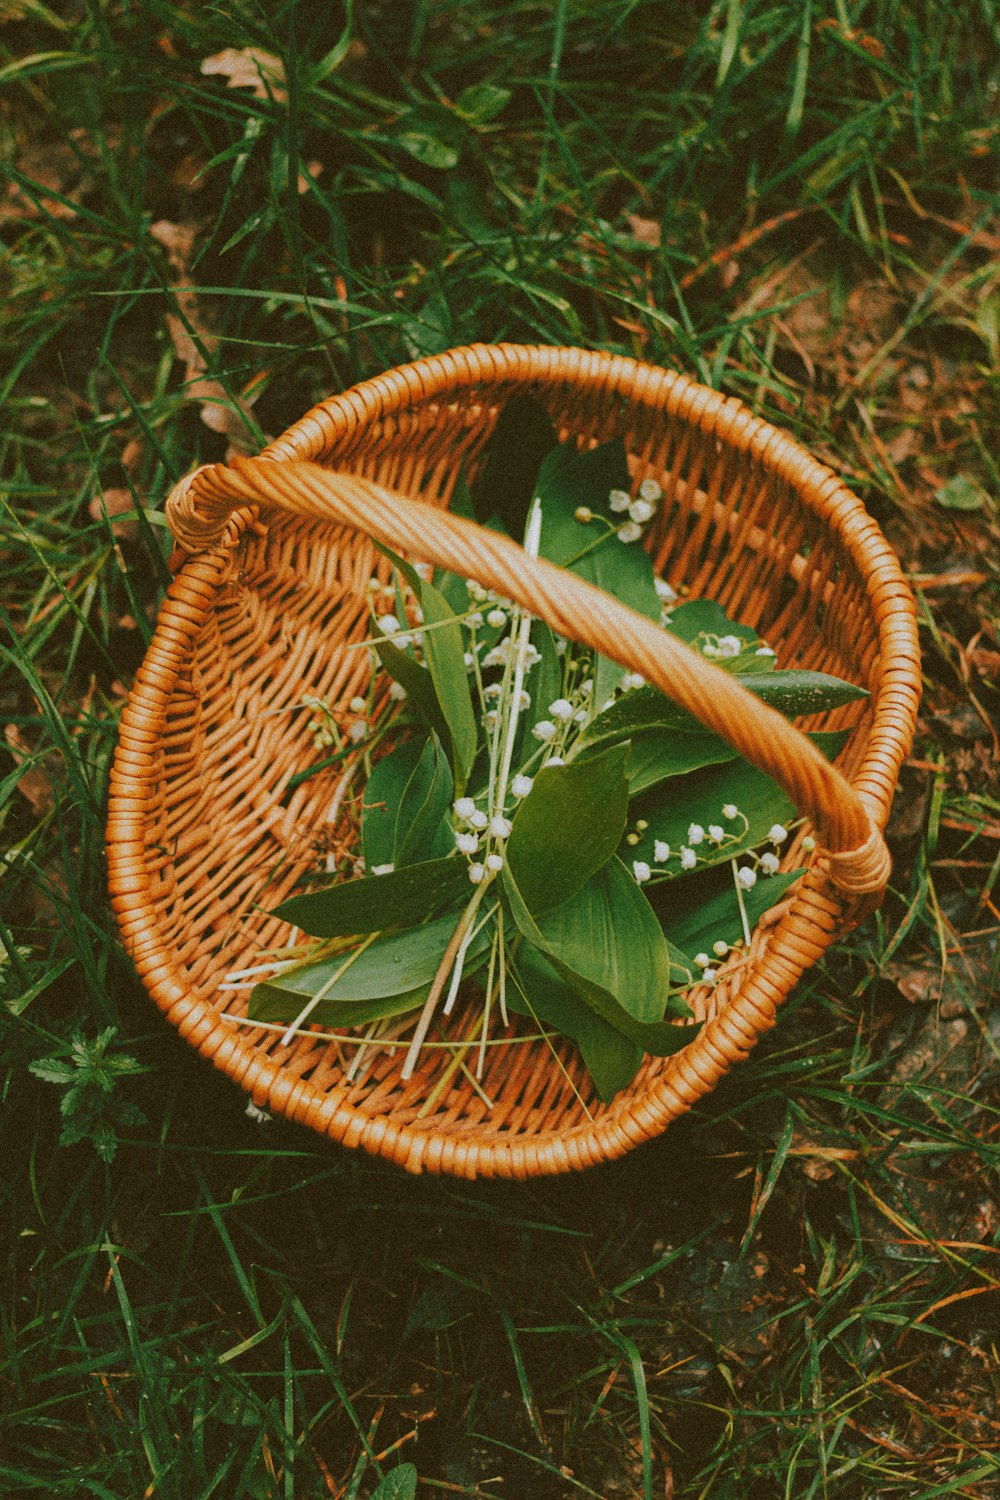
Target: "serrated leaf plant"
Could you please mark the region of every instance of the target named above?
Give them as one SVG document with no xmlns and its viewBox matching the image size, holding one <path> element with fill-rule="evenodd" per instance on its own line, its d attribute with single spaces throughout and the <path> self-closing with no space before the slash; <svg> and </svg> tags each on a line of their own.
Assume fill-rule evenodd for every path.
<svg viewBox="0 0 1000 1500">
<path fill-rule="evenodd" d="M 479 585 L 387 554 L 393 581 L 372 591 L 372 646 L 397 711 L 369 725 L 369 700 L 358 700 L 357 756 L 369 763 L 358 833 L 363 854 L 339 879 L 286 899 L 276 913 L 322 944 L 306 958 L 280 962 L 251 990 L 248 1021 L 296 1032 L 320 1026 L 346 1038 L 407 1047 L 401 1075 L 411 1076 L 432 1024 L 463 998 L 477 997 L 476 1071 L 481 1078 L 487 1048 L 520 1017 L 575 1041 L 602 1100 L 628 1085 L 646 1054 L 666 1056 L 688 1044 L 698 1027 L 683 996 L 693 983 L 713 986 L 721 960 L 750 940 L 752 927 L 802 872 L 778 870 L 796 811 L 781 788 L 663 694 L 609 659 L 557 637 L 545 623 Z M 504 411 L 473 488 L 458 483 L 456 505 L 489 526 L 523 536 L 524 548 L 595 583 L 741 678 L 749 690 L 789 717 L 822 712 L 865 696 L 865 689 L 819 672 L 779 669 L 773 649 L 708 599 L 684 600 L 657 577 L 641 540 L 663 496 L 653 479 L 633 486 L 625 446 L 614 440 L 585 451 L 557 442 L 546 417 L 522 401 Z M 812 735 L 827 755 L 838 752 L 842 734 Z"/>
</svg>

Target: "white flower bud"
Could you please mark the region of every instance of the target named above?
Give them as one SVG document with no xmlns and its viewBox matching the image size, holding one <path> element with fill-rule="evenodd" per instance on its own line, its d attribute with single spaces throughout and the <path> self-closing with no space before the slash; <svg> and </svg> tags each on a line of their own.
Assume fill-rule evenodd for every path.
<svg viewBox="0 0 1000 1500">
<path fill-rule="evenodd" d="M 622 513 L 627 511 L 631 502 L 631 497 L 627 491 L 620 489 L 613 489 L 609 492 L 608 501 L 609 507 L 613 513 Z"/>
<path fill-rule="evenodd" d="M 481 883 L 485 873 L 483 864 L 479 863 L 474 863 L 469 865 L 468 870 L 469 879 L 475 884 Z"/>
<path fill-rule="evenodd" d="M 617 535 L 620 541 L 626 544 L 632 543 L 638 540 L 641 535 L 641 527 L 635 522 L 630 520 L 620 525 L 617 529 Z"/>
<path fill-rule="evenodd" d="M 654 840 L 653 857 L 655 863 L 663 863 L 670 858 L 670 844 L 662 840 Z"/>
<path fill-rule="evenodd" d="M 646 479 L 639 485 L 639 494 L 640 498 L 647 502 L 654 503 L 658 502 L 662 497 L 663 492 L 661 486 L 654 480 L 650 479 Z"/>
<path fill-rule="evenodd" d="M 497 853 L 492 853 L 487 856 L 485 863 L 487 869 L 494 873 L 503 868 L 504 860 L 502 856 Z"/>
<path fill-rule="evenodd" d="M 722 811 L 723 816 L 729 820 L 733 820 L 739 816 L 739 810 L 735 804 L 729 803 L 723 806 Z"/>
<path fill-rule="evenodd" d="M 693 961 L 696 966 L 702 969 L 708 968 L 710 964 L 709 956 L 705 952 L 700 952 L 695 957 Z"/>
<path fill-rule="evenodd" d="M 580 506 L 575 509 L 574 516 L 575 520 L 582 524 L 588 524 L 593 518 L 593 512 L 588 506 Z"/>
<path fill-rule="evenodd" d="M 359 743 L 366 738 L 368 731 L 368 725 L 363 721 L 357 720 L 350 725 L 348 731 L 348 737 L 352 743 Z"/>
<path fill-rule="evenodd" d="M 719 958 L 725 957 L 729 951 L 729 945 L 723 940 L 717 940 L 713 945 L 713 953 Z"/>
<path fill-rule="evenodd" d="M 460 832 L 455 834 L 455 840 L 456 846 L 461 853 L 468 856 L 475 853 L 479 845 L 479 837 L 474 833 Z"/>
<path fill-rule="evenodd" d="M 721 844 L 725 838 L 725 831 L 721 825 L 711 824 L 708 828 L 708 834 L 710 841 L 716 844 Z"/>
<path fill-rule="evenodd" d="M 349 708 L 351 712 L 358 714 L 365 714 L 367 710 L 367 702 L 363 697 L 355 696 L 349 701 Z"/>
<path fill-rule="evenodd" d="M 639 672 L 626 672 L 621 679 L 621 687 L 623 691 L 631 691 L 645 686 L 645 678 Z"/>
<path fill-rule="evenodd" d="M 501 814 L 495 814 L 489 824 L 489 830 L 492 836 L 498 839 L 505 839 L 509 836 L 511 829 L 511 821 Z"/>
<path fill-rule="evenodd" d="M 382 633 L 388 635 L 395 634 L 400 628 L 398 619 L 392 614 L 386 614 L 379 617 L 377 622 L 378 628 Z"/>
<path fill-rule="evenodd" d="M 759 657 L 774 657 L 776 653 L 773 649 L 766 645 L 756 649 L 755 655 Z"/>
<path fill-rule="evenodd" d="M 639 524 L 644 524 L 650 520 L 655 513 L 656 508 L 654 504 L 644 499 L 638 499 L 630 504 L 628 514 L 632 521 Z"/>
<path fill-rule="evenodd" d="M 556 724 L 549 720 L 544 719 L 535 724 L 531 732 L 535 738 L 543 742 L 547 742 L 554 738 L 558 732 Z"/>
<path fill-rule="evenodd" d="M 488 819 L 486 813 L 480 809 L 476 809 L 468 816 L 468 821 L 473 829 L 481 832 L 487 827 Z"/>
<path fill-rule="evenodd" d="M 487 624 L 496 629 L 505 625 L 507 619 L 506 612 L 498 606 L 489 611 L 486 617 Z"/>
<path fill-rule="evenodd" d="M 668 604 L 675 602 L 678 596 L 676 592 L 671 585 L 661 578 L 657 577 L 654 581 L 654 586 L 658 597 L 663 603 Z"/>
<path fill-rule="evenodd" d="M 523 774 L 518 774 L 513 779 L 511 785 L 511 789 L 514 796 L 518 798 L 524 798 L 531 792 L 533 785 L 533 778 Z"/>
<path fill-rule="evenodd" d="M 548 705 L 548 711 L 552 718 L 563 722 L 567 722 L 572 718 L 573 712 L 573 707 L 569 700 L 562 698 L 558 698 Z"/>
<path fill-rule="evenodd" d="M 395 868 L 393 862 L 373 866 L 370 873 L 375 876 L 385 875 L 393 872 Z"/>
<path fill-rule="evenodd" d="M 697 856 L 694 850 L 685 846 L 681 846 L 680 853 L 680 860 L 682 868 L 686 870 L 694 868 L 697 863 Z"/>
<path fill-rule="evenodd" d="M 813 852 L 816 848 L 816 839 L 811 835 L 805 835 L 801 842 L 801 847 L 804 852 Z"/>
<path fill-rule="evenodd" d="M 468 615 L 465 622 L 468 627 L 473 630 L 480 628 L 483 624 L 483 616 L 481 612 L 477 610 Z"/>
<path fill-rule="evenodd" d="M 696 823 L 692 823 L 689 827 L 687 836 L 689 845 L 694 846 L 698 845 L 704 841 L 705 837 L 705 831 L 703 827 Z"/>
<path fill-rule="evenodd" d="M 545 767 L 561 767 L 564 763 L 563 758 L 557 755 L 555 755 L 548 758 L 545 763 Z"/>
<path fill-rule="evenodd" d="M 644 883 L 650 879 L 652 871 L 650 866 L 646 861 L 633 861 L 633 867 L 634 877 L 638 884 Z"/>
<path fill-rule="evenodd" d="M 497 683 L 492 683 L 485 686 L 484 691 L 484 696 L 488 699 L 499 698 L 502 690 L 501 684 Z"/>
<path fill-rule="evenodd" d="M 464 796 L 457 799 L 453 805 L 453 810 L 456 816 L 464 820 L 469 820 L 476 811 L 476 805 L 474 799 L 468 796 Z"/>
<path fill-rule="evenodd" d="M 742 643 L 739 637 L 732 635 L 727 635 L 720 638 L 718 642 L 718 654 L 725 659 L 730 659 L 739 656 L 742 650 Z"/>
<path fill-rule="evenodd" d="M 787 839 L 788 835 L 787 829 L 783 826 L 779 824 L 773 824 L 769 830 L 767 836 L 770 841 L 776 844 L 780 844 Z"/>
<path fill-rule="evenodd" d="M 766 852 L 760 856 L 759 863 L 761 872 L 766 876 L 773 876 L 778 870 L 780 865 L 780 861 L 777 855 L 771 852 Z"/>
<path fill-rule="evenodd" d="M 749 891 L 757 884 L 757 873 L 752 867 L 746 866 L 740 868 L 736 874 L 736 883 L 744 890 Z"/>
<path fill-rule="evenodd" d="M 407 696 L 407 691 L 401 683 L 394 681 L 390 684 L 388 692 L 389 698 L 394 701 L 403 701 Z"/>
<path fill-rule="evenodd" d="M 710 983 L 714 982 L 717 976 L 717 971 L 713 968 L 706 968 L 703 972 L 702 977 L 703 981 Z"/>
</svg>

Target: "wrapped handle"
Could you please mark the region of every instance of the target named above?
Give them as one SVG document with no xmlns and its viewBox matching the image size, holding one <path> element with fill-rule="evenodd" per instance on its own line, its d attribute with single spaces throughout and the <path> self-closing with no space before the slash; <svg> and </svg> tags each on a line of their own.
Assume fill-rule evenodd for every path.
<svg viewBox="0 0 1000 1500">
<path fill-rule="evenodd" d="M 779 784 L 802 814 L 809 818 L 828 856 L 832 883 L 849 899 L 864 898 L 864 906 L 877 905 L 889 877 L 890 860 L 882 835 L 861 795 L 800 731 L 728 673 L 706 661 L 702 655 L 600 589 L 548 561 L 529 557 L 516 542 L 429 504 L 392 493 L 372 481 L 302 461 L 236 458 L 231 466 L 207 465 L 177 486 L 167 501 L 167 516 L 180 547 L 193 552 L 218 542 L 238 506 L 263 507 L 350 527 L 401 553 L 480 581 L 547 622 L 557 633 L 586 645 L 644 677 Z"/>
</svg>

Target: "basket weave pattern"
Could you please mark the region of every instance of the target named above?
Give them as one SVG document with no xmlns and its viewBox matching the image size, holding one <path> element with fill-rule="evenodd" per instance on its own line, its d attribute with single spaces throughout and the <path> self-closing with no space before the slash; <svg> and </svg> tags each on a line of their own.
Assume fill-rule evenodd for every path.
<svg viewBox="0 0 1000 1500">
<path fill-rule="evenodd" d="M 178 486 L 167 508 L 177 539 L 192 556 L 175 576 L 125 714 L 112 779 L 108 855 L 112 897 L 126 944 L 154 1000 L 190 1043 L 268 1108 L 415 1170 L 522 1177 L 589 1166 L 657 1134 L 750 1050 L 800 976 L 847 924 L 880 898 L 889 870 L 881 832 L 915 720 L 920 682 L 914 604 L 895 557 L 857 498 L 786 436 L 715 392 L 634 360 L 574 350 L 477 345 L 396 370 L 319 405 L 257 459 L 205 469 Z M 266 914 L 325 856 L 354 846 L 362 785 L 339 798 L 340 766 L 288 790 L 289 779 L 316 760 L 302 695 L 326 699 L 347 725 L 350 699 L 369 688 L 368 631 L 368 580 L 388 574 L 371 541 L 478 579 L 659 685 L 786 786 L 821 846 L 807 858 L 797 837 L 785 851 L 785 868 L 810 867 L 791 895 L 758 926 L 748 952 L 731 956 L 713 990 L 697 985 L 688 998 L 706 1026 L 672 1059 L 647 1059 L 632 1085 L 608 1105 L 597 1100 L 575 1048 L 558 1038 L 493 1045 L 479 1089 L 456 1043 L 477 1036 L 478 1006 L 458 1007 L 408 1083 L 399 1079 L 403 1051 L 372 1049 L 352 1080 L 357 1045 L 304 1036 L 283 1049 L 279 1031 L 238 1025 L 249 991 L 218 989 L 228 971 L 247 968 L 288 939 L 289 928 Z M 694 597 L 711 597 L 770 641 L 783 665 L 825 670 L 865 684 L 873 696 L 803 724 L 852 730 L 836 771 L 790 725 L 719 669 L 589 585 L 446 513 L 458 468 L 471 470 L 506 399 L 527 390 L 545 403 L 561 436 L 587 444 L 622 436 L 637 480 L 656 478 L 666 497 L 645 539 L 659 574 Z"/>
</svg>

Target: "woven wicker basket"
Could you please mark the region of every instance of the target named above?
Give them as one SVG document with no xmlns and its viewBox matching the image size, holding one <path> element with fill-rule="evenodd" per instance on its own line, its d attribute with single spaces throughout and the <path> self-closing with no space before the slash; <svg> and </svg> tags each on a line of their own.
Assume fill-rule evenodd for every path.
<svg viewBox="0 0 1000 1500">
<path fill-rule="evenodd" d="M 589 1167 L 658 1134 L 749 1052 L 803 972 L 883 892 L 889 867 L 881 832 L 915 722 L 920 680 L 914 604 L 895 557 L 857 498 L 785 435 L 725 398 L 684 378 L 626 358 L 554 347 L 472 346 L 397 369 L 318 405 L 257 459 L 204 468 L 176 488 L 167 509 L 179 546 L 191 555 L 176 574 L 124 715 L 113 775 L 107 842 L 111 892 L 126 946 L 154 1000 L 189 1043 L 267 1108 L 416 1171 L 521 1177 Z M 808 821 L 785 855 L 786 867 L 810 866 L 792 895 L 770 913 L 712 991 L 701 985 L 689 997 L 705 1024 L 693 1043 L 671 1059 L 647 1059 L 632 1085 L 607 1105 L 597 1101 L 574 1047 L 528 1040 L 490 1048 L 480 1091 L 439 1036 L 408 1083 L 400 1081 L 402 1051 L 374 1051 L 360 1082 L 346 1076 L 357 1047 L 306 1036 L 283 1048 L 279 1032 L 240 1025 L 248 991 L 219 990 L 222 978 L 288 938 L 288 928 L 267 914 L 331 844 L 353 839 L 357 820 L 349 799 L 332 816 L 340 771 L 323 773 L 288 791 L 289 779 L 315 761 L 306 713 L 289 711 L 308 693 L 343 706 L 368 687 L 369 652 L 344 648 L 366 636 L 368 579 L 385 566 L 370 538 L 488 585 L 659 686 L 783 785 Z M 656 478 L 666 497 L 646 540 L 658 571 L 675 586 L 718 601 L 774 645 L 782 665 L 826 670 L 865 684 L 872 695 L 807 724 L 851 729 L 835 770 L 798 731 L 718 668 L 599 591 L 446 511 L 459 464 L 472 469 L 504 401 L 526 391 L 545 403 L 561 435 L 588 444 L 621 435 L 637 479 Z M 476 1013 L 458 1007 L 448 1023 L 453 1040 L 467 1039 Z M 812 828 L 818 848 L 803 855 L 801 834 Z"/>
</svg>

